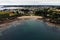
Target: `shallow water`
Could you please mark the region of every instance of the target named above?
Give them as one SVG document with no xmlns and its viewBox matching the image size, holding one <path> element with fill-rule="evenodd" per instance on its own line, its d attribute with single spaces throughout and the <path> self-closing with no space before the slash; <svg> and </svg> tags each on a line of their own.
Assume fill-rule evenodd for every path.
<svg viewBox="0 0 60 40">
<path fill-rule="evenodd" d="M 33 20 L 27 20 L 22 23 L 24 24 L 18 25 L 16 27 L 12 26 L 12 27 L 8 29 L 3 32 L 2 31 L 2 35 L 1 38 L 0 36 L 1 40 L 60 40 L 60 28 L 52 27 L 48 26 L 45 22 L 41 21 Z"/>
</svg>

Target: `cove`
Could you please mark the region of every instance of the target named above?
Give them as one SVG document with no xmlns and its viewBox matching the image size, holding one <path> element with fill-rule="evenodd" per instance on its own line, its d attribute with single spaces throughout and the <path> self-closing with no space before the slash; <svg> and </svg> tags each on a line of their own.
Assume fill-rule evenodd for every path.
<svg viewBox="0 0 60 40">
<path fill-rule="evenodd" d="M 0 37 L 1 39 L 2 40 L 60 40 L 60 28 L 51 27 L 46 24 L 46 23 L 42 21 L 32 20 L 27 20 L 22 23 L 24 24 L 18 25 L 15 27 L 13 26 L 1 33 L 3 33 L 4 34 Z"/>
</svg>

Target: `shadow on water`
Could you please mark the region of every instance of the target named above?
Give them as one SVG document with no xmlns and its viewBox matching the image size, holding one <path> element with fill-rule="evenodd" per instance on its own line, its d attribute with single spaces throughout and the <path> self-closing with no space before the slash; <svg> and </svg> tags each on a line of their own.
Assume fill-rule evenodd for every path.
<svg viewBox="0 0 60 40">
<path fill-rule="evenodd" d="M 48 26 L 45 22 L 41 21 L 32 20 L 28 20 L 26 21 L 21 25 L 17 25 L 16 27 L 12 27 L 8 29 L 1 33 L 3 33 L 3 37 L 2 35 L 1 40 L 60 40 L 60 32 L 56 32 L 58 31 L 58 28 Z M 59 29 L 59 31 L 60 31 L 60 30 Z"/>
</svg>

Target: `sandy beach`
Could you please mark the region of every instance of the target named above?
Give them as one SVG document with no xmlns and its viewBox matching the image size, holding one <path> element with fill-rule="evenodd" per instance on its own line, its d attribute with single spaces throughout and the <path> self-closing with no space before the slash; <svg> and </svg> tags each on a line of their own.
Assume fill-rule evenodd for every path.
<svg viewBox="0 0 60 40">
<path fill-rule="evenodd" d="M 35 19 L 40 18 L 40 19 L 44 17 L 38 16 L 21 16 L 23 17 L 18 17 L 18 19 L 27 19 L 25 18 L 30 19 Z"/>
</svg>

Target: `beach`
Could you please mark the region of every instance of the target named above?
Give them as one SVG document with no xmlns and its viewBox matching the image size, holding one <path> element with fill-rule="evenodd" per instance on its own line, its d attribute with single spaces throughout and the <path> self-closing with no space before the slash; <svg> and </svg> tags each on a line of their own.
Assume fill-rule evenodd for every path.
<svg viewBox="0 0 60 40">
<path fill-rule="evenodd" d="M 20 16 L 22 17 L 17 17 L 16 19 L 9 21 L 11 22 L 7 21 L 5 22 L 7 23 L 4 23 L 0 24 L 0 31 L 3 31 L 11 27 L 12 26 L 16 27 L 14 26 L 22 24 L 25 20 L 27 20 L 31 19 L 36 20 L 40 19 L 40 20 L 44 17 L 38 16 Z M 47 25 L 52 26 L 56 26 L 56 25 L 52 23 L 46 22 Z M 58 26 L 59 28 L 60 26 L 60 25 Z M 42 21 L 43 21 L 43 20 L 42 19 Z"/>
<path fill-rule="evenodd" d="M 10 26 L 15 26 L 22 23 L 24 20 L 33 19 L 34 19 L 34 20 L 38 18 L 43 18 L 39 16 L 24 16 L 20 17 L 16 17 L 18 18 L 10 21 L 6 21 L 6 23 L 4 23 L 0 24 L 0 31 L 7 30 L 5 29 L 12 27 Z"/>
</svg>

